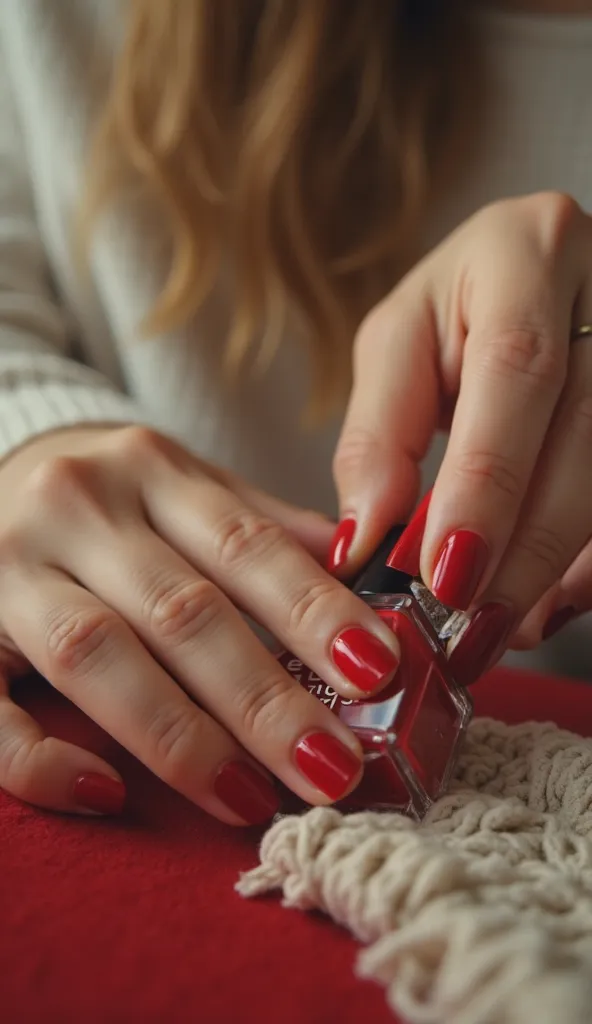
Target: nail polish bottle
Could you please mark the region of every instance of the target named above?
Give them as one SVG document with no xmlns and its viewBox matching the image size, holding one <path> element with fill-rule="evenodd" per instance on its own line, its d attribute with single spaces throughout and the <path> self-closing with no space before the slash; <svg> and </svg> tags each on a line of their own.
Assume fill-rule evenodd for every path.
<svg viewBox="0 0 592 1024">
<path fill-rule="evenodd" d="M 293 655 L 284 651 L 279 660 L 289 673 L 342 719 L 360 740 L 364 753 L 364 774 L 361 782 L 345 803 L 347 809 L 395 810 L 420 819 L 448 786 L 463 736 L 472 715 L 472 702 L 466 690 L 456 684 L 451 674 L 446 653 L 460 636 L 468 623 L 465 615 L 443 607 L 418 579 L 390 567 L 385 562 L 404 528 L 400 526 L 393 529 L 352 586 L 353 591 L 369 604 L 397 635 L 401 646 L 401 662 L 394 680 L 375 697 L 361 701 L 345 700 Z"/>
</svg>

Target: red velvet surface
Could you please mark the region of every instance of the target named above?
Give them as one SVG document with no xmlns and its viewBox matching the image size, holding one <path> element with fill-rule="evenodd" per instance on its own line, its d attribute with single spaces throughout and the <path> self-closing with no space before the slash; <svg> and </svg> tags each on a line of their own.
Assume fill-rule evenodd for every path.
<svg viewBox="0 0 592 1024">
<path fill-rule="evenodd" d="M 256 1022 L 260 1024 L 352 1024 L 369 1018 L 375 1024 L 393 1024 L 381 988 L 353 977 L 357 945 L 345 932 L 320 917 L 282 909 L 277 899 L 244 901 L 232 889 L 239 872 L 257 863 L 258 831 L 235 831 L 210 820 L 154 779 L 43 682 L 22 690 L 21 700 L 51 732 L 90 746 L 120 768 L 129 786 L 129 812 L 118 822 L 65 818 L 37 811 L 0 794 L 0 1020 L 5 1024 L 107 1024 L 187 1024 L 195 1022 Z M 592 688 L 573 682 L 498 670 L 474 688 L 477 712 L 513 721 L 553 719 L 561 726 L 592 735 Z"/>
</svg>

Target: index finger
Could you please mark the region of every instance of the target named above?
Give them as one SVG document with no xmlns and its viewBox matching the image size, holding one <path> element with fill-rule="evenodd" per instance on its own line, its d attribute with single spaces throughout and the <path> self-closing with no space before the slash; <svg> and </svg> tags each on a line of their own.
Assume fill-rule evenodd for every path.
<svg viewBox="0 0 592 1024">
<path fill-rule="evenodd" d="M 330 566 L 334 570 L 357 567 L 368 557 L 391 526 L 406 519 L 416 500 L 420 485 L 420 466 L 436 429 L 439 410 L 439 393 L 437 339 L 429 298 L 425 289 L 419 286 L 419 271 L 413 279 L 406 282 L 365 321 L 356 342 L 354 356 L 354 385 L 334 460 L 334 475 L 339 496 L 343 533 L 349 544 L 333 544 L 337 563 Z"/>
</svg>

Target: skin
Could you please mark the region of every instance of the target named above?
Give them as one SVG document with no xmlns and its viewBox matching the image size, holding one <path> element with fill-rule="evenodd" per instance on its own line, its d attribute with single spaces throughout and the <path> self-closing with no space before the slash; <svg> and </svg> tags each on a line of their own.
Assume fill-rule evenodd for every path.
<svg viewBox="0 0 592 1024">
<path fill-rule="evenodd" d="M 459 529 L 473 531 L 487 542 L 490 555 L 471 610 L 498 600 L 514 609 L 517 622 L 526 619 L 515 643 L 520 646 L 535 645 L 552 610 L 572 605 L 582 610 L 592 605 L 592 482 L 588 469 L 592 438 L 592 346 L 585 340 L 569 344 L 571 325 L 592 322 L 592 221 L 571 198 L 551 193 L 496 203 L 473 216 L 422 262 L 369 316 L 359 332 L 354 353 L 355 382 L 334 465 L 344 516 L 355 517 L 358 527 L 349 555 L 350 564 L 362 559 L 394 518 L 405 518 L 416 499 L 420 465 L 437 425 L 450 425 L 450 440 L 433 492 L 421 553 L 422 577 L 431 583 L 439 551 L 450 534 Z"/>
<path fill-rule="evenodd" d="M 38 806 L 73 812 L 72 786 L 78 775 L 95 772 L 118 778 L 113 768 L 89 752 L 50 737 L 9 697 L 9 680 L 32 665 L 171 786 L 224 822 L 244 824 L 214 793 L 213 780 L 219 765 L 239 757 L 259 763 L 311 803 L 330 802 L 296 768 L 293 753 L 298 739 L 313 731 L 326 731 L 357 752 L 357 742 L 328 709 L 289 678 L 246 628 L 235 608 L 247 610 L 345 697 L 359 696 L 329 658 L 333 638 L 346 627 L 360 626 L 398 654 L 397 641 L 371 611 L 322 569 L 334 527 L 317 514 L 293 508 L 204 463 L 153 432 L 124 426 L 65 430 L 33 441 L 0 466 L 0 645 L 0 787 Z M 438 425 L 450 426 L 450 444 L 433 492 L 421 556 L 422 574 L 429 583 L 442 542 L 454 529 L 469 529 L 486 540 L 491 553 L 472 608 L 498 599 L 512 606 L 523 623 L 515 642 L 535 645 L 551 611 L 572 604 L 581 609 L 592 607 L 592 479 L 588 470 L 592 431 L 592 343 L 568 344 L 571 325 L 592 322 L 592 222 L 569 197 L 548 194 L 494 204 L 474 216 L 415 268 L 365 320 L 354 345 L 355 383 L 333 467 L 343 515 L 356 517 L 357 526 L 347 569 L 361 563 L 390 523 L 407 517 L 417 498 L 420 462 Z M 586 13 L 592 4 L 511 4 L 515 9 L 553 13 Z"/>
<path fill-rule="evenodd" d="M 37 725 L 10 701 L 7 681 L 16 668 L 29 663 L 161 777 L 208 812 L 234 825 L 243 823 L 215 795 L 212 782 L 220 765 L 238 757 L 253 758 L 311 803 L 330 802 L 298 772 L 292 752 L 298 739 L 313 731 L 326 731 L 356 751 L 356 740 L 326 707 L 296 684 L 253 637 L 236 612 L 237 605 L 249 612 L 344 696 L 358 696 L 329 658 L 332 639 L 344 628 L 357 624 L 396 649 L 396 640 L 368 608 L 322 569 L 333 526 L 313 513 L 294 509 L 207 465 L 150 430 L 126 427 L 63 431 L 36 440 L 7 460 L 0 471 L 2 493 L 9 496 L 0 509 L 0 618 L 4 664 L 0 702 L 0 783 L 17 796 L 43 806 L 72 811 L 71 783 L 83 772 L 115 773 L 94 755 L 41 734 Z M 552 604 L 592 605 L 592 479 L 588 470 L 592 431 L 592 345 L 585 341 L 569 346 L 571 323 L 592 322 L 592 220 L 567 196 L 546 194 L 494 204 L 472 217 L 413 270 L 367 318 L 354 345 L 355 382 L 335 460 L 335 476 L 345 514 L 355 514 L 358 526 L 351 551 L 350 568 L 368 554 L 393 519 L 404 519 L 417 495 L 419 467 L 442 409 L 450 425 L 450 443 L 434 489 L 422 552 L 422 575 L 429 582 L 440 545 L 453 529 L 470 529 L 488 541 L 490 556 L 475 605 L 497 599 L 512 605 L 535 643 Z"/>
<path fill-rule="evenodd" d="M 1 493 L 13 496 L 0 510 L 0 784 L 13 794 L 38 805 L 73 812 L 79 810 L 73 798 L 74 781 L 83 773 L 97 773 L 118 777 L 100 758 L 69 744 L 44 736 L 35 722 L 9 699 L 9 677 L 31 665 L 167 783 L 215 816 L 233 825 L 246 823 L 217 798 L 213 784 L 220 767 L 235 760 L 258 761 L 310 804 L 331 802 L 297 768 L 294 752 L 300 738 L 324 731 L 359 755 L 359 742 L 332 712 L 290 677 L 244 623 L 236 608 L 243 608 L 340 693 L 350 698 L 363 696 L 338 670 L 331 657 L 332 640 L 346 628 L 359 626 L 398 655 L 398 641 L 372 611 L 322 568 L 334 526 L 318 514 L 293 508 L 208 465 L 152 431 L 134 426 L 108 429 L 65 430 L 38 439 L 7 460 L 0 472 Z"/>
</svg>

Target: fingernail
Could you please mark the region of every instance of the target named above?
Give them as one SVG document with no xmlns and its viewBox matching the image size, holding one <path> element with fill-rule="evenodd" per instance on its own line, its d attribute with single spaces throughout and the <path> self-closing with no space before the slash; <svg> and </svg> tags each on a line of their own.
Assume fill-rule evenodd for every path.
<svg viewBox="0 0 592 1024">
<path fill-rule="evenodd" d="M 452 675 L 460 685 L 467 686 L 473 683 L 490 668 L 495 664 L 504 651 L 515 624 L 515 616 L 511 608 L 504 604 L 493 602 L 483 606 L 477 610 L 465 632 L 450 655 L 449 664 Z"/>
<path fill-rule="evenodd" d="M 371 693 L 390 679 L 398 668 L 399 660 L 396 654 L 374 635 L 359 627 L 351 627 L 341 632 L 334 641 L 332 647 L 332 656 L 334 663 L 342 674 L 351 684 L 364 693 Z"/>
<path fill-rule="evenodd" d="M 543 629 L 542 636 L 543 640 L 547 640 L 561 630 L 569 622 L 579 614 L 578 610 L 573 606 L 568 606 L 554 612 L 549 618 Z"/>
<path fill-rule="evenodd" d="M 412 576 L 419 575 L 421 549 L 432 491 L 430 490 L 421 501 L 406 528 L 392 550 L 387 560 L 387 566 Z"/>
<path fill-rule="evenodd" d="M 473 599 L 488 563 L 489 549 L 483 538 L 470 530 L 458 530 L 450 534 L 442 547 L 434 570 L 431 589 L 435 597 L 445 606 L 460 610 L 466 610 Z"/>
<path fill-rule="evenodd" d="M 117 815 L 121 813 L 125 802 L 126 792 L 124 784 L 117 779 L 97 773 L 87 773 L 77 778 L 73 791 L 74 802 L 79 808 L 103 815 Z"/>
<path fill-rule="evenodd" d="M 333 537 L 327 561 L 327 570 L 331 573 L 337 572 L 346 561 L 348 553 L 352 543 L 356 528 L 356 522 L 354 518 L 349 517 L 342 520 L 337 527 Z"/>
<path fill-rule="evenodd" d="M 310 733 L 298 742 L 295 752 L 295 761 L 302 774 L 318 789 L 332 800 L 337 800 L 349 790 L 353 781 L 358 775 L 362 766 L 361 761 L 354 752 L 328 733 Z"/>
<path fill-rule="evenodd" d="M 224 763 L 216 776 L 213 787 L 216 795 L 224 805 L 249 824 L 260 824 L 271 819 L 279 809 L 280 801 L 277 791 L 269 779 L 247 761 L 235 760 Z"/>
</svg>

